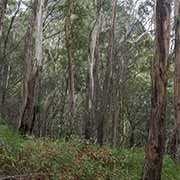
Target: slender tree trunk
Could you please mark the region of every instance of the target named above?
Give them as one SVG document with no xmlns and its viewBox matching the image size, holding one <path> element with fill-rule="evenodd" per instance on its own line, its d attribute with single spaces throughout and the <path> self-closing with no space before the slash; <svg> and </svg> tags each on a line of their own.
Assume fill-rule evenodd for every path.
<svg viewBox="0 0 180 180">
<path fill-rule="evenodd" d="M 104 123 L 106 115 L 105 114 L 108 109 L 108 107 L 107 109 L 109 103 L 110 97 L 110 84 L 112 77 L 112 68 L 113 54 L 114 46 L 113 48 L 114 38 L 115 24 L 116 16 L 116 12 L 117 0 L 112 0 L 112 13 L 111 26 L 109 32 L 109 41 L 108 54 L 108 58 L 107 62 L 106 69 L 105 77 L 103 85 L 103 91 L 102 102 L 100 110 L 101 110 L 99 119 L 98 120 L 97 136 L 97 140 L 98 144 L 103 145 L 104 133 Z"/>
<path fill-rule="evenodd" d="M 43 18 L 43 14 L 44 0 L 40 0 L 38 1 L 34 0 L 33 3 L 33 11 L 30 20 L 29 27 L 27 32 L 25 44 L 26 44 L 25 56 L 26 70 L 24 79 L 23 90 L 23 101 L 19 119 L 19 130 L 24 134 L 29 133 L 27 134 L 31 134 L 33 129 L 36 117 L 37 109 L 37 99 L 38 101 L 37 94 L 38 96 L 39 78 L 40 74 L 42 65 L 42 34 Z"/>
<path fill-rule="evenodd" d="M 41 102 L 41 85 L 43 62 L 43 16 L 45 11 L 44 11 L 47 5 L 47 0 L 39 0 L 39 4 L 37 12 L 36 22 L 37 26 L 35 34 L 36 35 L 35 46 L 35 57 L 38 77 L 37 75 L 36 79 L 37 77 L 36 83 L 36 87 L 35 92 L 36 90 L 35 105 L 35 121 L 39 122 L 42 126 L 43 122 L 42 123 L 40 119 L 41 119 L 41 115 L 39 110 Z M 40 129 L 39 127 L 39 131 L 40 133 Z M 43 121 L 45 121 L 44 118 Z M 39 135 L 41 134 L 39 133 L 38 133 Z"/>
<path fill-rule="evenodd" d="M 88 59 L 89 63 L 88 85 L 87 102 L 88 115 L 86 119 L 85 126 L 85 137 L 86 139 L 90 139 L 92 137 L 93 127 L 94 122 L 95 124 L 96 115 L 95 111 L 96 97 L 96 91 L 98 84 L 97 86 L 98 80 L 97 82 L 98 66 L 99 57 L 98 59 L 99 40 L 99 37 L 101 29 L 101 23 L 102 19 L 101 14 L 101 4 L 99 0 L 97 3 L 97 10 L 95 23 L 92 31 L 90 35 L 89 55 Z"/>
<path fill-rule="evenodd" d="M 3 70 L 2 85 L 2 93 L 1 100 L 0 104 L 1 103 L 2 110 L 1 112 L 3 117 L 5 114 L 5 106 L 6 96 L 6 92 L 8 87 L 9 81 L 10 69 L 10 65 L 6 64 L 5 64 L 2 66 Z"/>
<path fill-rule="evenodd" d="M 71 17 L 73 12 L 73 8 L 74 2 L 73 0 L 68 0 L 68 11 L 67 16 L 65 20 L 65 38 L 67 51 L 68 59 L 68 65 L 69 81 L 69 127 L 70 131 L 69 133 L 71 134 L 73 130 L 73 124 L 75 113 L 75 87 L 74 70 L 73 56 L 72 43 L 73 39 L 72 38 L 72 21 Z"/>
<path fill-rule="evenodd" d="M 173 159 L 177 161 L 179 161 L 180 159 L 180 155 L 178 151 L 179 148 L 180 150 L 180 19 L 179 21 L 180 13 L 180 2 L 179 0 L 175 0 L 174 10 L 175 18 L 175 66 L 174 89 L 174 102 L 175 120 L 175 124 L 170 141 L 170 153 Z"/>
<path fill-rule="evenodd" d="M 112 136 L 111 145 L 112 147 L 116 147 L 117 141 L 117 129 L 118 125 L 119 111 L 120 111 L 118 103 L 119 103 L 119 95 L 115 94 L 114 94 L 112 98 L 113 98 L 112 107 L 111 113 L 112 115 Z M 117 91 L 116 93 L 118 93 Z"/>
<path fill-rule="evenodd" d="M 123 68 L 122 64 L 124 64 L 119 59 L 119 57 L 116 52 L 114 57 L 113 64 L 113 69 L 111 87 L 112 88 L 111 93 L 111 109 L 112 127 L 112 132 L 111 145 L 112 147 L 116 147 L 117 143 L 118 143 L 118 139 L 117 138 L 119 121 L 118 121 L 120 118 L 120 104 L 122 95 L 121 91 L 122 87 L 122 76 L 124 76 L 122 71 L 123 71 L 124 66 Z M 123 88 L 125 87 L 124 85 Z"/>
<path fill-rule="evenodd" d="M 149 126 L 149 131 L 148 142 L 146 151 L 145 158 L 144 170 L 142 180 L 160 180 L 161 178 L 162 165 L 163 161 L 163 156 L 165 149 L 165 122 L 166 100 L 167 76 L 167 68 L 169 51 L 170 31 L 170 19 L 171 5 L 170 1 L 164 0 L 156 0 L 156 13 L 155 17 L 156 23 L 156 34 L 155 53 L 152 68 L 152 106 L 150 119 Z"/>
<path fill-rule="evenodd" d="M 1 103 L 3 100 L 3 93 L 2 91 L 4 83 L 4 79 L 3 75 L 5 70 L 4 67 L 3 49 L 3 45 L 2 36 L 3 30 L 4 18 L 7 6 L 7 0 L 0 0 L 0 90 L 1 88 L 0 97 L 0 113 L 4 112 L 3 111 L 3 107 Z"/>
<path fill-rule="evenodd" d="M 8 59 L 6 57 L 8 44 L 10 37 L 10 33 L 13 27 L 15 20 L 20 9 L 21 4 L 22 0 L 19 0 L 17 4 L 17 8 L 12 17 L 8 28 L 6 32 L 5 34 L 4 32 L 4 37 L 2 43 L 3 41 L 2 51 L 1 68 L 1 73 L 2 71 L 1 77 L 2 75 L 1 84 L 2 84 L 0 90 L 1 88 L 1 95 L 0 104 L 2 117 L 5 118 L 6 102 L 6 95 L 9 81 L 10 65 L 8 63 Z M 4 7 L 6 10 L 7 2 L 7 1 L 4 1 Z M 5 10 L 4 11 L 5 13 Z M 1 33 L 2 35 L 2 32 Z"/>
<path fill-rule="evenodd" d="M 4 18 L 6 10 L 7 4 L 7 0 L 0 0 L 0 38 L 2 35 L 4 21 Z"/>
</svg>

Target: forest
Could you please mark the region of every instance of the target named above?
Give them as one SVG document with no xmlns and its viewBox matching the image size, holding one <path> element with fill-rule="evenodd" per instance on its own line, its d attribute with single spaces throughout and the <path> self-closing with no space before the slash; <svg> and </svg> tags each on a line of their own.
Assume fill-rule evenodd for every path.
<svg viewBox="0 0 180 180">
<path fill-rule="evenodd" d="M 0 180 L 180 180 L 180 0 L 0 0 Z"/>
</svg>

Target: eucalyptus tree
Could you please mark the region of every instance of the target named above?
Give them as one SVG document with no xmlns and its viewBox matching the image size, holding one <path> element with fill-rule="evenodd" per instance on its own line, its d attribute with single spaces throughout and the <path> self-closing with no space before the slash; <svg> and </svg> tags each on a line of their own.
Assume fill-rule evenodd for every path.
<svg viewBox="0 0 180 180">
<path fill-rule="evenodd" d="M 75 91 L 74 68 L 73 55 L 72 44 L 73 42 L 72 35 L 73 37 L 72 32 L 73 25 L 74 1 L 72 0 L 68 0 L 67 3 L 68 8 L 67 13 L 67 15 L 65 19 L 65 38 L 67 51 L 68 61 L 68 70 L 69 78 L 68 76 L 69 82 L 68 86 L 69 92 L 69 123 L 70 133 L 72 133 L 73 125 L 75 123 L 73 123 L 75 115 Z"/>
<path fill-rule="evenodd" d="M 0 88 L 3 89 L 3 83 L 4 85 L 3 78 L 3 73 L 4 75 L 3 70 L 4 70 L 3 67 L 3 61 L 4 63 L 3 56 L 3 42 L 2 38 L 4 23 L 5 16 L 7 5 L 7 0 L 1 0 L 0 3 L 0 42 L 1 40 L 0 45 L 0 50 L 1 48 L 0 53 Z M 2 101 L 3 97 L 3 93 L 1 91 L 0 96 L 0 112 L 2 113 L 3 110 L 1 109 L 3 109 L 1 101 Z"/>
<path fill-rule="evenodd" d="M 98 0 L 96 6 L 96 18 L 94 23 L 93 28 L 90 33 L 89 47 L 88 64 L 89 65 L 88 69 L 89 73 L 88 71 L 87 94 L 87 113 L 85 125 L 85 137 L 86 139 L 90 139 L 93 135 L 93 131 L 94 129 L 93 127 L 95 123 L 95 119 L 97 118 L 95 111 L 96 113 L 97 103 L 97 94 L 99 83 L 98 78 L 99 58 L 99 38 L 102 26 L 102 18 L 103 20 L 102 13 L 102 1 L 100 0 Z"/>
<path fill-rule="evenodd" d="M 142 180 L 161 180 L 161 174 L 163 161 L 163 157 L 165 150 L 165 125 L 166 103 L 167 81 L 168 59 L 169 55 L 170 33 L 170 25 L 171 5 L 171 1 L 161 0 L 157 0 L 155 6 L 155 23 L 156 31 L 155 38 L 156 36 L 155 45 L 155 52 L 152 67 L 152 100 L 151 113 L 149 123 L 149 131 L 148 142 L 145 157 L 144 170 Z"/>
<path fill-rule="evenodd" d="M 25 71 L 23 85 L 23 93 L 22 106 L 20 112 L 19 120 L 19 124 L 18 128 L 22 133 L 27 134 L 25 133 L 31 134 L 33 129 L 36 118 L 37 97 L 38 93 L 39 83 L 39 77 L 42 65 L 43 54 L 42 54 L 43 24 L 43 13 L 45 0 L 37 0 L 39 1 L 34 0 L 32 3 L 32 7 L 31 14 L 29 18 L 29 26 L 26 34 L 25 43 L 25 51 L 24 55 L 25 65 Z"/>
<path fill-rule="evenodd" d="M 110 103 L 110 99 L 111 83 L 112 73 L 113 69 L 112 68 L 113 62 L 114 42 L 115 24 L 116 16 L 117 0 L 112 0 L 112 12 L 110 26 L 109 30 L 108 48 L 108 52 L 106 65 L 103 83 L 102 88 L 101 102 L 99 110 L 101 110 L 97 113 L 99 113 L 98 123 L 97 130 L 97 142 L 101 145 L 103 145 L 104 141 L 104 126 L 106 118 L 106 112 L 109 111 Z M 114 123 L 113 132 L 115 132 L 115 121 L 112 122 Z M 115 136 L 115 135 L 114 133 L 113 140 L 114 142 Z"/>
<path fill-rule="evenodd" d="M 180 159 L 179 148 L 180 150 L 180 22 L 179 18 L 180 14 L 180 2 L 179 0 L 175 0 L 174 2 L 174 6 L 175 24 L 175 63 L 174 82 L 174 106 L 175 118 L 175 122 L 174 129 L 173 129 L 170 141 L 170 152 L 174 160 L 179 161 Z"/>
</svg>

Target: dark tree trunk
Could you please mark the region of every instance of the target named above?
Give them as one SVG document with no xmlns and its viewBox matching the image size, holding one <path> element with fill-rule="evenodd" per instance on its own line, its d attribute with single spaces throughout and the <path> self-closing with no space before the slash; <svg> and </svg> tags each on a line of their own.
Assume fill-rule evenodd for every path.
<svg viewBox="0 0 180 180">
<path fill-rule="evenodd" d="M 170 31 L 170 21 L 171 3 L 166 0 L 156 0 L 156 12 L 155 16 L 156 24 L 156 36 L 155 53 L 152 68 L 152 103 L 150 120 L 149 125 L 149 131 L 148 142 L 146 151 L 145 158 L 144 170 L 142 180 L 160 180 L 161 178 L 162 164 L 163 160 L 163 156 L 165 149 L 165 122 L 166 100 L 167 76 L 167 68 L 169 51 Z"/>
<path fill-rule="evenodd" d="M 179 21 L 180 13 L 180 2 L 179 0 L 175 0 L 174 12 L 175 16 L 175 66 L 174 89 L 174 102 L 175 120 L 175 124 L 170 141 L 170 153 L 172 157 L 175 161 L 179 161 L 180 159 L 180 155 L 178 151 L 178 150 L 180 147 L 180 19 Z"/>
<path fill-rule="evenodd" d="M 111 88 L 110 84 L 112 79 L 112 66 L 114 45 L 114 34 L 115 28 L 116 12 L 117 0 L 112 0 L 112 11 L 111 26 L 109 30 L 109 36 L 108 53 L 108 57 L 107 61 L 106 68 L 105 76 L 103 86 L 103 95 L 101 99 L 102 100 L 99 114 L 97 133 L 97 140 L 98 144 L 103 145 L 104 137 L 104 123 L 106 115 L 105 115 L 108 110 L 109 110 L 108 105 L 110 105 L 110 94 Z M 117 124 L 113 122 L 114 125 Z M 114 126 L 113 128 L 113 130 L 115 130 Z M 114 131 L 113 133 L 115 133 Z M 114 135 L 113 137 L 115 137 Z"/>
<path fill-rule="evenodd" d="M 0 97 L 0 113 L 3 113 L 3 109 L 2 102 L 4 98 L 3 97 L 4 79 L 4 75 L 3 77 L 4 73 L 5 69 L 4 70 L 4 65 L 3 50 L 3 39 L 2 41 L 3 37 L 2 39 L 3 27 L 5 14 L 7 6 L 7 0 L 0 0 L 0 90 L 1 88 Z"/>
<path fill-rule="evenodd" d="M 73 13 L 74 4 L 74 0 L 67 0 L 68 6 L 68 11 L 67 16 L 65 20 L 65 37 L 66 45 L 68 60 L 68 64 L 69 84 L 69 119 L 68 128 L 69 130 L 68 135 L 71 135 L 73 132 L 74 121 L 75 111 L 75 85 L 74 70 L 73 53 L 72 45 L 73 41 L 72 36 L 72 21 L 71 16 Z"/>
<path fill-rule="evenodd" d="M 97 143 L 102 146 L 104 142 L 103 139 L 104 141 L 104 121 L 101 119 L 100 118 L 98 126 L 97 129 L 98 127 L 97 132 Z"/>
</svg>

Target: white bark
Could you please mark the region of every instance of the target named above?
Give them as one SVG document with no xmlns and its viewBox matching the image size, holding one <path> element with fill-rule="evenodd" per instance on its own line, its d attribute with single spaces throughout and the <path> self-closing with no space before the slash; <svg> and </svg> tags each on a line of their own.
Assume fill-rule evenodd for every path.
<svg viewBox="0 0 180 180">
<path fill-rule="evenodd" d="M 39 8 L 37 14 L 36 19 L 37 23 L 36 28 L 36 35 L 35 50 L 35 55 L 37 66 L 42 66 L 42 49 L 43 33 L 43 16 L 44 2 L 45 4 L 44 0 L 40 0 Z"/>
<path fill-rule="evenodd" d="M 97 40 L 98 34 L 99 34 L 101 29 L 102 19 L 101 13 L 100 13 L 97 18 L 92 32 L 91 34 L 90 45 L 90 51 L 88 59 L 89 59 L 89 70 L 90 80 L 91 94 L 91 98 L 95 97 L 94 96 L 94 76 L 93 71 L 94 73 L 95 57 L 95 52 Z M 89 102 L 89 106 L 91 109 L 92 105 L 92 103 L 90 100 Z"/>
</svg>

